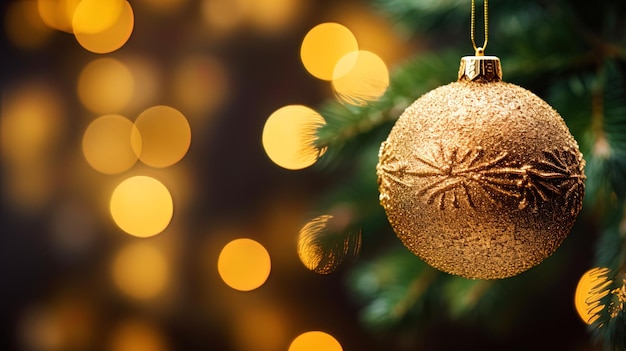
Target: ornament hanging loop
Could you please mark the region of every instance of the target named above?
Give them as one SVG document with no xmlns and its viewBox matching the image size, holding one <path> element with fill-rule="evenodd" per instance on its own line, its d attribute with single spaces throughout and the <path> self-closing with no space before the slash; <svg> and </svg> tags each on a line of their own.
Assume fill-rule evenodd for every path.
<svg viewBox="0 0 626 351">
<path fill-rule="evenodd" d="M 475 0 L 472 0 L 471 5 L 470 37 L 475 51 L 475 55 L 462 57 L 458 75 L 458 81 L 467 81 L 485 83 L 498 82 L 502 80 L 502 70 L 499 58 L 495 56 L 485 56 L 484 51 L 488 42 L 488 0 L 484 0 L 484 41 L 482 46 L 478 47 L 475 41 Z"/>
<path fill-rule="evenodd" d="M 484 0 L 484 7 L 483 11 L 484 15 L 484 41 L 483 45 L 479 47 L 476 45 L 475 38 L 475 0 L 472 0 L 471 5 L 470 33 L 470 37 L 472 42 L 473 47 L 475 51 L 475 56 L 484 56 L 484 51 L 487 45 L 488 41 L 488 0 Z"/>
</svg>

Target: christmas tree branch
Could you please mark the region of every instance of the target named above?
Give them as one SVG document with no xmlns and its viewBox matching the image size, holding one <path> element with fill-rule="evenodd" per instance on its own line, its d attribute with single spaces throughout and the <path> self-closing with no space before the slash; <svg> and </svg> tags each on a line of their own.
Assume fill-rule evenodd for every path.
<svg viewBox="0 0 626 351">
<path fill-rule="evenodd" d="M 595 194 L 601 199 L 595 199 L 594 203 L 602 203 L 604 216 L 606 224 L 598 243 L 595 260 L 598 267 L 608 268 L 606 280 L 610 282 L 600 294 L 602 298 L 598 301 L 602 307 L 595 315 L 596 319 L 591 325 L 593 337 L 602 343 L 607 350 L 622 350 L 626 349 L 626 233 L 626 191 L 623 186 L 626 178 L 626 109 L 626 72 L 620 69 L 619 61 L 607 61 L 598 74 L 598 83 L 592 93 L 592 123 L 591 130 L 595 140 L 590 156 L 594 162 L 602 164 L 601 170 L 605 174 L 598 174 L 598 179 L 605 179 L 604 191 Z"/>
</svg>

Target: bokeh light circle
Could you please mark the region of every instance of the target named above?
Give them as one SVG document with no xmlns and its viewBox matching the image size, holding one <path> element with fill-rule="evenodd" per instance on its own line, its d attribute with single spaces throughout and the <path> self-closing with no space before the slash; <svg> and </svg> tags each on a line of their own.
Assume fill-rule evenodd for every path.
<svg viewBox="0 0 626 351">
<path fill-rule="evenodd" d="M 388 16 L 384 13 L 371 6 L 363 6 L 357 3 L 348 1 L 342 1 L 334 4 L 328 16 L 329 19 L 334 20 L 349 28 L 358 40 L 359 50 L 367 50 L 378 54 L 387 64 L 400 62 L 411 56 L 415 51 L 415 44 L 419 44 L 405 35 L 402 31 L 398 31 L 398 27 L 395 22 L 393 16 Z"/>
<path fill-rule="evenodd" d="M 214 31 L 229 31 L 234 29 L 240 25 L 245 19 L 246 15 L 250 12 L 249 8 L 251 4 L 249 0 L 202 0 L 200 4 L 201 5 L 200 14 L 204 22 Z"/>
<path fill-rule="evenodd" d="M 317 137 L 317 130 L 325 124 L 325 120 L 319 113 L 312 109 L 302 105 L 289 105 L 281 108 L 272 113 L 265 123 L 262 135 L 262 143 L 265 151 L 269 158 L 277 165 L 286 169 L 295 170 L 306 168 L 314 164 L 323 153 L 324 149 L 319 149 L 315 144 Z"/>
<path fill-rule="evenodd" d="M 583 321 L 588 324 L 592 324 L 599 317 L 595 314 L 605 307 L 600 304 L 598 300 L 609 293 L 609 290 L 605 288 L 610 284 L 611 281 L 607 279 L 608 268 L 596 268 L 588 269 L 581 277 L 578 283 L 575 291 L 574 302 L 575 307 L 578 314 Z"/>
<path fill-rule="evenodd" d="M 37 0 L 37 4 L 39 15 L 45 24 L 52 29 L 63 31 L 69 33 L 73 33 L 72 22 L 75 11 L 78 5 L 83 0 Z"/>
<path fill-rule="evenodd" d="M 133 97 L 135 82 L 133 75 L 127 66 L 115 58 L 100 58 L 92 61 L 83 68 L 78 79 L 77 90 L 80 101 L 88 110 L 97 114 L 101 114 L 120 113 L 129 103 Z"/>
<path fill-rule="evenodd" d="M 268 278 L 271 270 L 271 262 L 269 254 L 263 245 L 251 239 L 241 238 L 230 242 L 222 249 L 218 258 L 218 272 L 223 281 L 230 287 L 236 290 L 243 291 L 250 291 L 256 289 L 264 284 Z"/>
<path fill-rule="evenodd" d="M 91 122 L 83 134 L 82 145 L 82 149 L 84 157 L 91 167 L 100 172 L 106 174 L 117 174 L 125 171 L 131 168 L 137 162 L 137 157 L 134 150 L 141 148 L 141 140 L 138 134 L 134 128 L 133 122 L 123 116 L 112 114 L 99 117 Z"/>
<path fill-rule="evenodd" d="M 113 260 L 112 273 L 114 282 L 118 289 L 130 297 L 138 299 L 148 299 L 156 297 L 164 290 L 168 283 L 170 276 L 170 268 L 164 253 L 156 247 L 146 242 L 136 242 L 125 246 L 117 254 Z"/>
<path fill-rule="evenodd" d="M 245 303 L 239 303 L 237 307 L 231 311 L 233 318 L 233 332 L 231 333 L 233 341 L 233 349 L 239 351 L 268 351 L 285 350 L 285 344 L 290 338 L 291 334 L 290 332 L 292 320 L 288 317 L 283 306 L 268 301 L 264 303 L 249 300 Z"/>
<path fill-rule="evenodd" d="M 100 33 L 112 27 L 118 20 L 124 7 L 124 0 L 82 0 L 77 4 L 72 20 L 72 28 L 74 33 L 89 34 L 95 34 Z"/>
<path fill-rule="evenodd" d="M 352 215 L 350 210 L 339 206 L 332 211 L 335 215 L 321 215 L 312 219 L 301 228 L 298 235 L 297 253 L 300 260 L 306 268 L 319 274 L 329 274 L 335 271 L 346 257 L 354 257 L 359 254 L 362 240 L 361 230 L 348 229 Z"/>
<path fill-rule="evenodd" d="M 287 29 L 296 23 L 301 19 L 301 15 L 305 13 L 306 1 L 300 0 L 253 0 L 249 2 L 250 4 L 249 19 L 254 27 L 265 32 L 272 33 L 278 33 Z"/>
<path fill-rule="evenodd" d="M 67 113 L 62 98 L 52 85 L 41 82 L 33 82 L 9 91 L 9 89 L 3 91 L 2 100 L 2 113 L 0 117 L 0 152 L 4 161 L 16 164 L 36 164 L 41 159 L 46 159 L 63 139 L 68 123 L 66 119 Z"/>
<path fill-rule="evenodd" d="M 158 105 L 147 109 L 140 114 L 135 121 L 135 126 L 141 136 L 142 144 L 141 150 L 136 150 L 139 157 L 140 161 L 147 165 L 157 168 L 162 168 L 170 166 L 181 160 L 186 155 L 191 143 L 191 128 L 185 116 L 178 110 L 169 106 L 163 105 Z"/>
<path fill-rule="evenodd" d="M 128 1 L 124 1 L 121 12 L 114 23 L 110 26 L 102 31 L 94 33 L 82 32 L 75 32 L 74 35 L 79 44 L 85 49 L 91 52 L 101 54 L 110 53 L 119 49 L 128 41 L 132 33 L 134 26 L 134 14 L 131 6 Z"/>
<path fill-rule="evenodd" d="M 209 115 L 224 101 L 230 90 L 230 81 L 223 63 L 216 58 L 208 55 L 195 55 L 185 57 L 173 70 L 172 95 L 176 102 L 176 106 L 185 110 L 187 115 L 194 115 L 205 118 Z"/>
<path fill-rule="evenodd" d="M 340 59 L 334 69 L 333 76 L 332 85 L 335 92 L 340 101 L 355 105 L 361 105 L 376 100 L 384 94 L 389 84 L 389 73 L 385 62 L 377 55 L 369 51 L 361 50 L 356 52 L 351 52 Z"/>
<path fill-rule="evenodd" d="M 330 334 L 320 331 L 309 331 L 301 334 L 293 340 L 288 349 L 288 351 L 322 351 L 320 350 L 329 351 L 342 351 L 343 349 L 340 343 Z"/>
<path fill-rule="evenodd" d="M 42 300 L 37 299 L 19 309 L 20 313 L 16 315 L 15 322 L 12 326 L 14 331 L 15 342 L 14 347 L 3 347 L 2 351 L 26 350 L 35 351 L 86 350 L 91 349 L 98 339 L 100 323 L 99 307 L 95 301 L 84 293 L 65 288 L 56 290 L 48 295 Z"/>
<path fill-rule="evenodd" d="M 151 351 L 168 351 L 167 344 L 161 331 L 149 323 L 138 319 L 127 319 L 118 324 L 115 328 L 110 338 L 110 346 L 109 351 L 138 351 L 142 350 Z"/>
<path fill-rule="evenodd" d="M 302 42 L 300 53 L 302 63 L 308 72 L 319 79 L 329 81 L 333 79 L 333 73 L 335 66 L 339 60 L 347 54 L 358 50 L 358 44 L 356 39 L 352 32 L 346 27 L 340 24 L 332 22 L 326 22 L 318 25 L 312 28 L 305 36 Z"/>
<path fill-rule="evenodd" d="M 161 233 L 170 223 L 173 213 L 173 202 L 169 190 L 159 181 L 151 177 L 145 176 L 135 176 L 126 179 L 119 184 L 113 192 L 110 202 L 110 211 L 114 221 L 123 231 L 131 235 L 139 237 L 149 237 Z"/>
<path fill-rule="evenodd" d="M 162 96 L 167 87 L 164 83 L 164 73 L 167 73 L 156 62 L 154 55 L 147 55 L 140 53 L 133 53 L 122 55 L 116 55 L 120 61 L 124 64 L 131 73 L 134 81 L 133 88 L 132 97 L 123 110 L 135 113 L 153 105 L 155 100 L 158 100 L 158 96 Z"/>
<path fill-rule="evenodd" d="M 62 154 L 68 139 L 69 127 L 67 108 L 63 97 L 55 85 L 44 81 L 30 81 L 2 91 L 2 111 L 0 115 L 0 153 L 2 161 L 3 198 L 5 205 L 15 210 L 28 212 L 32 214 L 40 212 L 32 212 L 43 210 L 43 206 L 48 205 L 58 191 L 58 186 L 56 174 L 59 170 L 58 160 L 63 159 Z"/>
</svg>

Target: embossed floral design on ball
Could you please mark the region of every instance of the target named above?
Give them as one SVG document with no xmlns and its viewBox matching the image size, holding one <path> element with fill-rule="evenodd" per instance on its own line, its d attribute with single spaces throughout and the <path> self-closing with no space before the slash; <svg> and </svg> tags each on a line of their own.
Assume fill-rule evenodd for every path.
<svg viewBox="0 0 626 351">
<path fill-rule="evenodd" d="M 432 179 L 429 183 L 418 188 L 416 192 L 416 196 L 427 196 L 427 203 L 431 204 L 436 202 L 441 210 L 446 209 L 448 198 L 456 209 L 460 207 L 459 198 L 463 199 L 472 209 L 476 206 L 470 194 L 479 190 L 498 207 L 503 206 L 492 193 L 504 195 L 517 200 L 519 209 L 524 209 L 529 206 L 534 212 L 538 211 L 538 201 L 549 201 L 550 196 L 563 195 L 566 199 L 566 208 L 572 213 L 577 213 L 581 198 L 576 195 L 584 185 L 584 176 L 575 169 L 579 164 L 575 151 L 570 148 L 563 150 L 543 151 L 544 157 L 518 167 L 507 159 L 508 153 L 504 152 L 490 160 L 483 160 L 484 150 L 480 145 L 471 150 L 466 151 L 460 156 L 457 148 L 453 148 L 450 155 L 446 155 L 443 146 L 439 145 L 439 155 L 425 157 L 415 156 L 415 159 L 431 169 L 427 171 L 417 171 L 409 162 L 396 158 L 386 142 L 382 147 L 381 159 L 386 159 L 379 171 L 387 173 L 387 179 L 411 187 L 419 187 L 413 180 L 417 177 L 428 177 Z"/>
</svg>

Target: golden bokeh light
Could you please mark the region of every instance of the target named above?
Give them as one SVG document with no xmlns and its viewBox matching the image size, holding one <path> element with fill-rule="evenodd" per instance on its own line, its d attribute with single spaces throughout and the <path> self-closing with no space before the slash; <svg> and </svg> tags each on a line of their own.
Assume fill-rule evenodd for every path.
<svg viewBox="0 0 626 351">
<path fill-rule="evenodd" d="M 386 65 L 382 59 L 377 55 L 368 51 L 362 50 L 350 53 L 340 59 L 335 68 L 332 83 L 333 89 L 339 100 L 345 103 L 356 105 L 361 105 L 376 100 L 384 94 L 389 84 L 389 73 Z"/>
<path fill-rule="evenodd" d="M 137 161 L 135 150 L 141 149 L 141 139 L 132 122 L 124 116 L 111 114 L 99 117 L 91 122 L 83 134 L 82 145 L 83 154 L 87 162 L 96 170 L 105 174 L 115 174 L 123 172 L 131 168 Z"/>
<path fill-rule="evenodd" d="M 249 8 L 251 4 L 250 0 L 202 0 L 201 5 L 201 15 L 204 22 L 214 29 L 222 31 L 230 31 L 242 24 L 250 10 Z"/>
<path fill-rule="evenodd" d="M 83 105 L 92 112 L 101 115 L 121 112 L 129 103 L 133 97 L 135 81 L 132 73 L 125 64 L 116 59 L 115 58 L 100 58 L 92 61 L 83 68 L 78 79 L 77 90 L 79 98 Z"/>
<path fill-rule="evenodd" d="M 299 257 L 304 266 L 310 270 L 320 274 L 329 274 L 336 270 L 343 261 L 346 256 L 356 256 L 360 252 L 361 242 L 361 234 L 360 230 L 352 231 L 348 231 L 349 217 L 338 210 L 338 215 L 322 215 L 315 218 L 303 226 L 299 233 L 297 251 Z"/>
<path fill-rule="evenodd" d="M 149 323 L 138 319 L 127 319 L 118 324 L 113 330 L 110 341 L 110 347 L 106 350 L 111 351 L 138 351 L 142 350 L 149 351 L 166 351 L 169 349 L 162 333 L 155 327 Z"/>
<path fill-rule="evenodd" d="M 353 2 L 339 2 L 332 7 L 329 17 L 336 22 L 341 23 L 350 29 L 357 39 L 359 44 L 359 49 L 377 53 L 388 65 L 403 61 L 416 52 L 415 44 L 419 45 L 420 39 L 408 36 L 406 32 L 400 30 L 390 17 L 370 6 L 362 6 L 361 4 Z"/>
<path fill-rule="evenodd" d="M 47 158 L 56 145 L 61 142 L 65 132 L 65 108 L 61 98 L 51 85 L 41 82 L 32 82 L 3 94 L 0 137 L 2 157 L 13 163 L 35 163 Z"/>
<path fill-rule="evenodd" d="M 128 41 L 133 31 L 134 25 L 134 14 L 131 6 L 128 1 L 123 1 L 121 13 L 117 16 L 117 20 L 110 26 L 103 30 L 95 33 L 79 32 L 74 33 L 76 39 L 83 48 L 91 52 L 101 54 L 110 53 L 119 49 Z"/>
<path fill-rule="evenodd" d="M 110 202 L 110 211 L 114 221 L 123 231 L 131 235 L 139 237 L 148 237 L 156 235 L 162 232 L 170 223 L 173 213 L 173 202 L 169 190 L 159 181 L 151 177 L 145 176 L 135 176 L 126 179 L 119 184 L 113 192 Z"/>
<path fill-rule="evenodd" d="M 172 107 L 164 105 L 159 105 L 148 108 L 139 115 L 135 121 L 135 125 L 141 137 L 142 142 L 141 146 L 141 150 L 135 150 L 141 162 L 152 167 L 158 168 L 162 168 L 170 166 L 178 162 L 186 155 L 191 143 L 191 128 L 185 116 L 179 111 Z"/>
<path fill-rule="evenodd" d="M 605 296 L 609 293 L 609 289 L 606 289 L 611 281 L 607 279 L 606 275 L 609 270 L 606 268 L 600 268 L 596 267 L 585 272 L 581 277 L 578 283 L 575 291 L 574 302 L 575 307 L 578 314 L 583 321 L 588 324 L 592 324 L 599 317 L 595 314 L 604 308 L 604 306 L 600 304 L 599 299 Z"/>
<path fill-rule="evenodd" d="M 130 297 L 143 300 L 154 298 L 161 294 L 166 288 L 170 278 L 170 269 L 169 264 L 163 252 L 158 248 L 146 242 L 135 242 L 125 246 L 119 250 L 114 258 L 112 268 L 112 275 L 114 283 L 119 290 Z"/>
<path fill-rule="evenodd" d="M 57 312 L 50 307 L 40 307 L 38 308 L 32 308 L 22 316 L 22 322 L 20 334 L 21 338 L 20 342 L 25 349 L 40 350 L 59 350 L 66 346 L 67 342 L 64 330 Z"/>
<path fill-rule="evenodd" d="M 268 301 L 241 303 L 233 313 L 234 342 L 238 351 L 267 351 L 284 350 L 285 345 L 289 340 L 291 336 L 288 330 L 290 326 L 290 321 L 282 310 L 280 305 L 275 305 Z"/>
<path fill-rule="evenodd" d="M 98 330 L 98 318 L 97 307 L 85 297 L 73 292 L 61 291 L 47 301 L 35 304 L 22 311 L 17 328 L 20 348 L 9 348 L 5 350 L 36 350 L 47 351 L 70 350 L 89 350 L 97 338 Z"/>
<path fill-rule="evenodd" d="M 202 0 L 200 10 L 203 21 L 214 30 L 225 32 L 235 29 L 244 25 L 248 25 L 258 31 L 267 34 L 279 34 L 283 33 L 300 20 L 306 9 L 309 0 Z"/>
<path fill-rule="evenodd" d="M 124 111 L 129 111 L 128 113 L 135 113 L 144 109 L 148 106 L 152 106 L 157 99 L 163 92 L 165 85 L 163 81 L 164 68 L 159 66 L 156 61 L 154 56 L 141 53 L 139 54 L 116 55 L 119 61 L 123 63 L 132 75 L 133 79 L 133 89 L 130 101 L 125 106 Z"/>
<path fill-rule="evenodd" d="M 46 82 L 37 81 L 24 84 L 3 92 L 2 101 L 2 114 L 0 118 L 0 151 L 3 163 L 3 195 L 12 208 L 28 212 L 38 211 L 46 205 L 56 190 L 53 174 L 57 171 L 57 164 L 55 163 L 63 149 L 64 140 L 67 133 L 67 118 L 66 107 L 61 97 L 54 87 Z"/>
<path fill-rule="evenodd" d="M 358 45 L 357 40 L 353 33 L 346 27 L 340 24 L 332 22 L 326 22 L 318 25 L 311 29 L 305 36 L 302 42 L 300 53 L 301 61 L 308 72 L 319 79 L 328 81 L 332 80 L 336 64 L 341 59 L 350 53 L 358 50 Z M 356 63 L 356 56 L 349 56 L 348 58 L 354 59 L 352 64 Z M 345 62 L 348 66 L 350 62 Z"/>
<path fill-rule="evenodd" d="M 95 34 L 100 33 L 112 27 L 118 20 L 124 7 L 124 0 L 81 0 L 75 10 L 72 22 L 73 33 L 90 34 Z"/>
<path fill-rule="evenodd" d="M 43 21 L 39 14 L 36 0 L 27 0 L 25 1 L 17 1 L 10 3 L 6 10 L 5 17 L 4 26 L 7 37 L 12 44 L 22 49 L 35 49 L 39 48 L 46 42 L 53 32 Z"/>
<path fill-rule="evenodd" d="M 241 238 L 229 242 L 221 251 L 218 258 L 218 272 L 223 281 L 230 287 L 236 290 L 243 291 L 250 291 L 258 288 L 264 284 L 268 278 L 271 270 L 271 263 L 270 256 L 266 249 L 259 243 L 251 239 Z"/>
<path fill-rule="evenodd" d="M 291 25 L 295 23 L 299 20 L 305 9 L 306 1 L 302 0 L 248 0 L 250 4 L 250 12 L 249 17 L 252 24 L 257 28 L 266 32 L 274 33 L 285 30 Z"/>
<path fill-rule="evenodd" d="M 174 71 L 174 79 L 172 87 L 172 93 L 178 106 L 192 116 L 205 117 L 212 112 L 224 101 L 230 90 L 228 77 L 226 71 L 222 62 L 215 58 L 207 55 L 199 55 L 195 56 L 188 56 L 177 65 Z"/>
<path fill-rule="evenodd" d="M 293 340 L 288 349 L 288 351 L 318 351 L 322 350 L 327 351 L 342 351 L 343 349 L 340 343 L 330 334 L 320 331 L 309 331 L 301 334 Z"/>
<path fill-rule="evenodd" d="M 267 155 L 275 164 L 286 169 L 295 170 L 306 168 L 314 164 L 324 151 L 319 149 L 315 144 L 318 129 L 325 124 L 324 118 L 314 110 L 302 105 L 289 105 L 281 108 L 272 113 L 265 123 L 262 135 L 262 144 Z"/>
<path fill-rule="evenodd" d="M 72 20 L 76 9 L 78 5 L 82 0 L 37 0 L 38 10 L 40 16 L 44 23 L 52 29 L 63 31 L 69 33 L 73 33 L 72 24 Z"/>
</svg>

